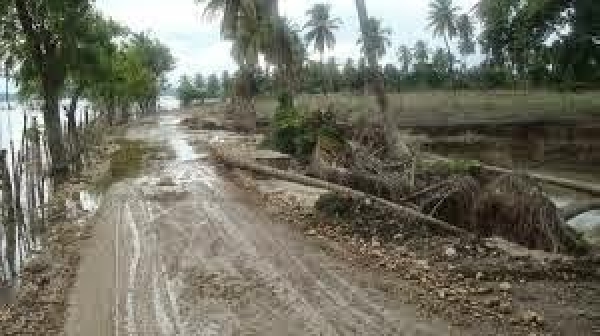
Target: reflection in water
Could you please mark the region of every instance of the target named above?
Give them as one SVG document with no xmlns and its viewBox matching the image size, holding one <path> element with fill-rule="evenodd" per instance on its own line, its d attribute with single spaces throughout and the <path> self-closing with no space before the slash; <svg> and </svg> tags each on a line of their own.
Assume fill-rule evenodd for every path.
<svg viewBox="0 0 600 336">
<path fill-rule="evenodd" d="M 171 145 L 175 153 L 177 160 L 182 161 L 188 161 L 197 159 L 198 157 L 194 149 L 188 142 L 185 138 L 177 137 L 170 141 Z"/>
</svg>

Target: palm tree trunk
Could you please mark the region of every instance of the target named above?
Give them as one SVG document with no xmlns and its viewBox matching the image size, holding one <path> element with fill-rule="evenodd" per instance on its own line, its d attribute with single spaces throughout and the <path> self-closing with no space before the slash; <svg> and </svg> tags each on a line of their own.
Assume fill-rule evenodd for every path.
<svg viewBox="0 0 600 336">
<path fill-rule="evenodd" d="M 451 86 L 454 92 L 456 93 L 456 89 L 454 71 L 454 64 L 449 42 L 448 36 L 444 33 L 444 41 L 446 46 L 448 61 L 449 68 L 448 69 L 451 81 Z"/>
<path fill-rule="evenodd" d="M 325 95 L 327 95 L 328 91 L 327 93 L 328 89 L 326 83 L 326 78 L 325 80 L 326 75 L 324 59 L 324 52 L 321 51 L 320 54 L 321 77 L 321 83 L 323 92 L 321 92 Z"/>
<path fill-rule="evenodd" d="M 392 111 L 389 110 L 388 103 L 388 99 L 385 90 L 385 84 L 384 79 L 379 67 L 376 51 L 371 46 L 366 48 L 366 55 L 369 71 L 369 79 L 372 84 L 382 119 L 384 122 L 383 127 L 385 132 L 387 148 L 390 155 L 395 158 L 403 156 L 406 152 L 406 146 L 401 143 L 397 133 L 397 123 Z M 368 47 L 371 38 L 368 31 L 368 14 L 364 0 L 355 0 L 362 33 L 364 42 Z"/>
<path fill-rule="evenodd" d="M 5 93 L 6 97 L 7 109 L 10 110 L 11 108 L 10 104 L 9 89 L 9 78 L 10 74 L 8 66 L 8 61 L 6 61 L 5 64 L 5 75 L 4 73 L 5 79 Z"/>
</svg>

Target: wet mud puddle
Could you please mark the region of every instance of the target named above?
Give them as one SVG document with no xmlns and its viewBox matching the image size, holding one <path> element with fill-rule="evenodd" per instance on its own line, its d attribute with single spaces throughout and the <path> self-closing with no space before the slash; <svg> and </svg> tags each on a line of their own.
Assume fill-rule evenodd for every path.
<svg viewBox="0 0 600 336">
<path fill-rule="evenodd" d="M 217 136 L 219 132 L 197 132 L 178 126 L 182 116 L 169 115 L 129 130 L 126 137 L 163 144 L 173 155 L 145 168 L 144 175 L 117 183 L 110 188 L 97 212 L 93 246 L 83 259 L 69 314 L 65 335 L 309 335 L 360 334 L 396 335 L 400 334 L 445 335 L 449 329 L 441 322 L 426 322 L 417 318 L 416 310 L 359 281 L 363 274 L 328 256 L 320 249 L 307 243 L 304 236 L 292 231 L 288 226 L 276 223 L 254 205 L 231 183 L 218 174 L 215 165 L 207 158 L 208 150 L 206 144 Z"/>
</svg>

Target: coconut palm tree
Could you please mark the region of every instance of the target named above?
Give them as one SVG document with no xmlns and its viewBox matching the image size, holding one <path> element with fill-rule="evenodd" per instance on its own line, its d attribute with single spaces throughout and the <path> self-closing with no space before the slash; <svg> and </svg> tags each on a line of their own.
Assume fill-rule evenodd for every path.
<svg viewBox="0 0 600 336">
<path fill-rule="evenodd" d="M 448 59 L 452 59 L 452 55 L 450 47 L 450 40 L 456 36 L 457 32 L 456 24 L 457 12 L 461 9 L 453 4 L 452 0 L 433 0 L 429 5 L 429 14 L 428 18 L 429 24 L 429 28 L 433 30 L 434 37 L 443 37 L 448 55 Z M 450 70 L 453 71 L 453 65 L 450 63 Z"/>
<path fill-rule="evenodd" d="M 412 63 L 413 59 L 413 55 L 409 47 L 405 45 L 401 45 L 398 49 L 397 52 L 397 56 L 402 66 L 402 71 L 405 75 L 406 74 L 410 71 L 410 67 Z"/>
<path fill-rule="evenodd" d="M 297 79 L 302 69 L 302 66 L 307 56 L 307 51 L 301 35 L 301 29 L 285 18 L 280 18 L 275 21 L 275 26 L 272 32 L 275 37 L 269 39 L 270 43 L 265 54 L 266 58 L 272 60 L 273 63 L 277 65 L 278 77 L 282 84 L 281 88 L 292 98 L 296 88 L 296 77 Z"/>
<path fill-rule="evenodd" d="M 391 46 L 391 42 L 390 37 L 392 33 L 391 29 L 386 27 L 382 27 L 382 21 L 378 19 L 374 18 L 370 18 L 367 22 L 368 37 L 367 41 L 363 36 L 359 38 L 358 42 L 361 46 L 362 53 L 366 55 L 368 50 L 375 53 L 377 60 L 380 60 L 387 53 L 387 48 Z"/>
<path fill-rule="evenodd" d="M 383 122 L 383 128 L 385 132 L 386 143 L 389 154 L 393 157 L 400 157 L 406 153 L 407 148 L 401 143 L 397 133 L 396 120 L 394 115 L 388 107 L 388 100 L 386 95 L 384 78 L 378 63 L 377 50 L 369 43 L 363 51 L 367 59 L 369 68 L 370 76 Z M 364 0 L 355 0 L 363 41 L 371 41 L 369 18 L 365 2 Z"/>
<path fill-rule="evenodd" d="M 331 4 L 317 3 L 305 13 L 309 16 L 309 21 L 304 25 L 304 29 L 308 29 L 305 39 L 308 44 L 314 44 L 314 49 L 319 52 L 321 64 L 323 65 L 325 49 L 333 49 L 336 42 L 334 31 L 340 28 L 341 20 L 338 18 L 333 18 L 331 15 Z"/>
<path fill-rule="evenodd" d="M 331 4 L 317 3 L 305 13 L 309 16 L 309 21 L 304 25 L 304 29 L 308 29 L 304 39 L 309 45 L 314 43 L 314 49 L 320 53 L 321 73 L 325 73 L 324 57 L 325 49 L 333 49 L 336 43 L 334 31 L 338 29 L 342 21 L 338 18 L 333 18 L 331 15 Z M 331 87 L 331 78 L 329 78 L 329 83 Z"/>
<path fill-rule="evenodd" d="M 224 37 L 230 39 L 234 37 L 240 27 L 239 18 L 243 16 L 248 18 L 257 19 L 258 13 L 256 1 L 252 0 L 196 0 L 196 3 L 205 5 L 203 15 L 206 19 L 211 20 L 222 14 L 221 28 L 221 32 Z"/>
<path fill-rule="evenodd" d="M 210 20 L 222 15 L 221 28 L 221 33 L 224 38 L 232 41 L 232 56 L 239 66 L 240 70 L 235 87 L 235 94 L 240 100 L 235 104 L 243 115 L 239 116 L 243 127 L 251 131 L 256 128 L 256 113 L 252 102 L 253 72 L 259 58 L 259 53 L 264 45 L 266 26 L 265 21 L 261 19 L 264 13 L 259 12 L 265 7 L 259 8 L 257 1 L 251 0 L 196 0 L 197 4 L 205 4 L 203 16 Z"/>
<path fill-rule="evenodd" d="M 459 16 L 456 24 L 457 32 L 459 39 L 458 49 L 463 59 L 464 66 L 466 66 L 466 57 L 475 53 L 476 44 L 475 43 L 474 32 L 475 28 L 473 22 L 468 14 L 463 14 Z"/>
<path fill-rule="evenodd" d="M 413 49 L 413 53 L 416 63 L 421 65 L 427 63 L 429 59 L 429 52 L 428 47 L 426 42 L 422 40 L 418 40 L 415 44 L 414 48 Z"/>
</svg>

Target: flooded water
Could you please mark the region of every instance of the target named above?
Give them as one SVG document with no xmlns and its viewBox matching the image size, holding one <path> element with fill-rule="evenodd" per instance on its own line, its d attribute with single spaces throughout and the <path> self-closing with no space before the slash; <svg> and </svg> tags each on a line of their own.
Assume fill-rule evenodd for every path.
<svg viewBox="0 0 600 336">
<path fill-rule="evenodd" d="M 23 126 L 24 118 L 27 117 L 27 122 L 30 126 L 34 117 L 38 124 L 43 128 L 43 114 L 41 110 L 41 103 L 37 102 L 25 104 L 13 101 L 8 105 L 4 102 L 0 103 L 0 148 L 9 148 L 11 139 L 16 150 L 20 149 L 20 143 L 23 132 Z M 82 122 L 85 111 L 90 109 L 89 103 L 85 101 L 81 101 L 78 106 L 77 113 L 77 119 L 78 123 Z M 61 120 L 65 125 L 66 121 L 66 114 L 64 110 L 69 104 L 69 100 L 63 99 L 61 102 Z"/>
<path fill-rule="evenodd" d="M 28 104 L 24 104 L 16 101 L 11 101 L 8 106 L 5 101 L 0 101 L 0 149 L 9 147 L 11 139 L 14 142 L 15 150 L 19 149 L 21 136 L 22 138 L 24 116 L 27 116 L 28 120 L 36 119 L 41 126 L 43 123 L 43 117 L 41 109 L 41 102 L 33 102 Z M 171 110 L 179 108 L 180 104 L 176 97 L 168 96 L 164 96 L 159 98 L 159 109 L 164 110 Z M 77 113 L 78 117 L 78 122 L 82 121 L 85 110 L 89 108 L 89 103 L 83 99 L 79 104 Z M 61 112 L 69 104 L 69 100 L 63 99 L 61 103 Z M 64 124 L 66 121 L 66 117 L 65 113 L 61 113 L 61 118 Z"/>
<path fill-rule="evenodd" d="M 180 106 L 180 102 L 176 97 L 170 96 L 161 96 L 159 100 L 159 108 L 162 110 L 171 110 L 178 109 Z"/>
<path fill-rule="evenodd" d="M 21 149 L 25 125 L 30 128 L 34 119 L 43 131 L 43 113 L 41 109 L 41 102 L 22 103 L 15 101 L 7 103 L 3 100 L 0 104 L 0 149 L 11 149 L 11 143 L 15 153 Z M 67 199 L 65 204 L 68 218 L 74 218 L 82 212 L 91 213 L 95 212 L 99 203 L 99 195 L 83 190 L 72 199 Z M 22 180 L 20 201 L 23 206 L 25 225 L 29 225 L 30 217 L 27 213 L 29 209 L 27 187 L 31 184 L 24 176 Z M 78 124 L 82 123 L 87 112 L 90 120 L 96 117 L 87 101 L 81 100 L 76 113 Z M 21 239 L 17 239 L 15 267 L 18 271 L 22 262 L 28 258 L 29 254 L 21 243 Z M 173 97 L 161 97 L 159 104 L 160 110 L 170 110 L 178 108 L 179 102 Z M 0 303 L 10 301 L 14 289 L 2 282 L 0 277 Z M 0 222 L 0 256 L 4 253 L 6 246 L 6 238 L 3 232 L 3 223 Z M 43 198 L 35 199 L 41 204 L 50 198 L 50 182 L 45 182 Z M 179 148 L 182 156 L 191 159 L 193 154 L 190 149 L 183 144 L 174 147 Z M 66 116 L 65 109 L 71 102 L 65 98 L 61 103 L 61 121 L 66 125 Z M 8 260 L 0 258 L 0 269 L 7 270 Z M 12 155 L 8 154 L 8 160 L 9 170 L 12 170 Z"/>
</svg>

